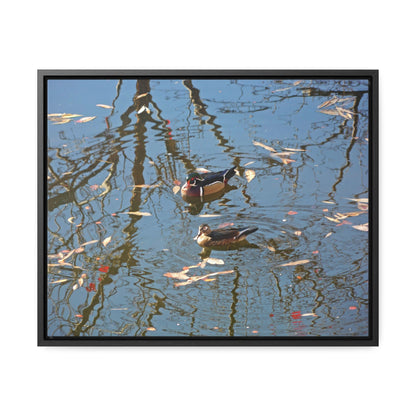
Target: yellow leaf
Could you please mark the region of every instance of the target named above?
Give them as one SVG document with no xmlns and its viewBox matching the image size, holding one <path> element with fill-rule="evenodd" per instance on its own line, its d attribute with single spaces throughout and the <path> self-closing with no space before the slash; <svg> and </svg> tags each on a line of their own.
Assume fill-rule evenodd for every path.
<svg viewBox="0 0 416 416">
<path fill-rule="evenodd" d="M 271 246 L 267 246 L 268 250 L 272 251 L 270 252 L 274 252 L 277 250 L 275 248 Z"/>
<path fill-rule="evenodd" d="M 55 284 L 67 282 L 69 279 L 59 279 L 61 280 L 50 281 L 49 284 Z"/>
<path fill-rule="evenodd" d="M 295 233 L 294 234 L 298 236 L 301 236 L 302 234 L 302 232 L 298 230 L 293 232 Z"/>
<path fill-rule="evenodd" d="M 177 185 L 172 188 L 174 189 L 172 189 L 174 194 L 177 194 L 180 189 L 180 186 Z"/>
<path fill-rule="evenodd" d="M 282 267 L 289 266 L 293 266 L 298 265 L 305 264 L 310 262 L 310 260 L 304 259 L 305 260 L 301 260 L 287 263 L 279 265 Z"/>
<path fill-rule="evenodd" d="M 325 218 L 333 222 L 339 223 L 340 221 L 338 219 L 326 216 L 325 217 Z"/>
<path fill-rule="evenodd" d="M 98 104 L 95 106 L 107 109 L 112 109 L 115 107 L 108 105 L 102 104 Z"/>
<path fill-rule="evenodd" d="M 74 114 L 66 113 L 62 115 L 62 118 L 66 119 L 67 118 L 74 118 L 83 116 L 79 114 Z"/>
<path fill-rule="evenodd" d="M 149 327 L 148 326 L 147 331 L 155 331 L 157 330 L 153 327 Z"/>
<path fill-rule="evenodd" d="M 290 152 L 303 152 L 306 150 L 302 149 L 290 148 L 286 148 L 282 147 L 282 149 Z"/>
<path fill-rule="evenodd" d="M 330 232 L 327 234 L 326 234 L 324 238 L 327 238 L 334 233 Z"/>
<path fill-rule="evenodd" d="M 70 219 L 69 217 L 67 221 L 71 223 L 72 225 L 73 223 L 73 219 L 74 221 L 75 217 L 70 217 Z"/>
<path fill-rule="evenodd" d="M 255 141 L 253 141 L 253 143 L 254 145 L 259 146 L 271 152 L 276 153 L 277 153 L 275 149 L 269 146 L 263 144 L 263 143 Z"/>
<path fill-rule="evenodd" d="M 369 199 L 367 198 L 357 198 L 359 199 L 351 198 L 346 198 L 346 199 L 359 203 L 369 203 Z"/>
<path fill-rule="evenodd" d="M 58 121 L 52 124 L 56 125 L 65 124 L 70 122 L 72 120 L 69 119 L 65 120 Z"/>
<path fill-rule="evenodd" d="M 98 242 L 98 240 L 93 240 L 86 242 L 80 245 L 80 247 L 81 247 L 91 244 Z"/>
<path fill-rule="evenodd" d="M 149 216 L 153 215 L 147 212 L 144 212 L 136 211 L 134 212 L 124 212 L 119 214 L 125 214 L 141 216 Z"/>
<path fill-rule="evenodd" d="M 213 258 L 211 258 L 210 257 L 205 259 L 207 263 L 212 264 L 219 265 L 223 265 L 224 263 L 225 262 L 221 259 Z"/>
<path fill-rule="evenodd" d="M 244 174 L 248 182 L 249 182 L 254 179 L 254 178 L 256 175 L 255 171 L 251 169 L 246 169 L 248 170 L 245 170 Z"/>
<path fill-rule="evenodd" d="M 326 200 L 322 201 L 322 203 L 331 204 L 335 204 L 335 202 L 331 201 L 324 201 Z"/>
<path fill-rule="evenodd" d="M 105 238 L 102 243 L 105 247 L 111 242 L 112 237 L 110 236 L 106 238 Z"/>
<path fill-rule="evenodd" d="M 162 185 L 159 183 L 155 184 L 151 184 L 153 185 L 145 184 L 134 185 L 133 188 L 154 188 L 159 187 Z"/>
<path fill-rule="evenodd" d="M 283 164 L 286 164 L 284 165 L 291 163 L 296 161 L 291 159 L 286 158 L 282 158 L 284 157 L 280 158 Z"/>
<path fill-rule="evenodd" d="M 84 117 L 80 119 L 75 121 L 77 123 L 85 123 L 91 121 L 96 118 L 96 116 L 92 116 L 90 117 Z"/>
<path fill-rule="evenodd" d="M 199 217 L 204 218 L 208 218 L 219 217 L 222 215 L 218 214 L 200 214 Z"/>
<path fill-rule="evenodd" d="M 366 224 L 356 225 L 351 227 L 361 231 L 365 231 L 368 232 L 369 228 L 368 223 L 364 223 Z"/>
</svg>

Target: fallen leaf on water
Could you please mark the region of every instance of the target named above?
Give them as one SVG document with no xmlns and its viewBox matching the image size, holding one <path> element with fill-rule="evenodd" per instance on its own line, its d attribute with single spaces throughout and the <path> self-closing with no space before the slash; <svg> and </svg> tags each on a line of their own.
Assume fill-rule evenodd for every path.
<svg viewBox="0 0 416 416">
<path fill-rule="evenodd" d="M 254 179 L 254 178 L 256 175 L 255 171 L 250 169 L 246 169 L 244 173 L 245 177 L 247 180 L 249 182 Z"/>
<path fill-rule="evenodd" d="M 310 316 L 318 316 L 314 313 L 305 313 L 300 315 L 303 317 Z"/>
<path fill-rule="evenodd" d="M 94 291 L 94 292 L 96 291 L 96 287 L 95 283 L 90 283 L 88 287 L 84 288 L 89 292 Z"/>
<path fill-rule="evenodd" d="M 97 184 L 93 184 L 95 185 L 91 185 L 90 188 L 90 189 L 94 191 L 98 189 L 99 187 L 99 185 Z"/>
<path fill-rule="evenodd" d="M 255 163 L 254 161 L 251 161 L 246 163 L 242 166 L 248 166 Z"/>
<path fill-rule="evenodd" d="M 199 276 L 195 276 L 189 277 L 187 281 L 179 283 L 176 283 L 175 286 L 182 286 L 190 284 L 200 280 L 205 279 L 208 277 L 224 274 L 234 273 L 234 270 L 227 270 L 229 271 L 224 271 L 206 274 L 206 275 Z"/>
<path fill-rule="evenodd" d="M 204 218 L 208 218 L 219 217 L 222 215 L 218 214 L 200 214 L 199 217 Z"/>
<path fill-rule="evenodd" d="M 298 265 L 305 264 L 310 262 L 310 260 L 306 259 L 302 260 L 300 260 L 296 261 L 283 264 L 279 265 L 282 267 L 289 266 L 293 266 Z"/>
<path fill-rule="evenodd" d="M 295 154 L 294 152 L 287 151 L 285 152 L 271 152 L 270 155 L 272 157 L 277 157 L 279 158 L 289 156 Z"/>
<path fill-rule="evenodd" d="M 276 250 L 274 247 L 270 246 L 266 246 L 269 251 L 273 252 L 277 251 Z"/>
<path fill-rule="evenodd" d="M 147 331 L 156 331 L 156 328 L 152 327 L 148 327 L 147 329 L 146 327 Z"/>
<path fill-rule="evenodd" d="M 369 228 L 368 223 L 364 223 L 366 224 L 355 225 L 351 227 L 361 231 L 365 231 L 368 232 L 369 230 Z"/>
<path fill-rule="evenodd" d="M 332 201 L 328 201 L 324 200 L 324 201 L 321 202 L 323 203 L 330 204 L 334 204 L 336 203 Z"/>
<path fill-rule="evenodd" d="M 301 80 L 297 80 L 299 81 L 296 81 L 292 84 L 295 86 L 296 86 L 302 83 L 304 81 Z"/>
<path fill-rule="evenodd" d="M 70 217 L 70 219 L 69 217 L 67 221 L 71 223 L 72 225 L 73 223 L 73 219 L 74 221 L 75 217 Z"/>
<path fill-rule="evenodd" d="M 177 185 L 173 187 L 172 190 L 174 194 L 177 194 L 179 192 L 180 188 L 181 187 Z"/>
<path fill-rule="evenodd" d="M 326 234 L 324 238 L 327 238 L 333 234 L 332 232 L 328 232 L 330 233 Z"/>
<path fill-rule="evenodd" d="M 65 124 L 70 122 L 72 120 L 68 119 L 64 119 L 66 120 L 57 121 L 52 124 L 56 125 Z"/>
<path fill-rule="evenodd" d="M 149 216 L 153 215 L 147 212 L 144 212 L 136 211 L 134 212 L 124 212 L 119 214 L 125 214 L 141 216 Z M 116 215 L 115 213 L 114 215 Z"/>
<path fill-rule="evenodd" d="M 103 104 L 98 104 L 95 106 L 107 109 L 113 109 L 114 107 L 109 105 Z"/>
<path fill-rule="evenodd" d="M 65 262 L 63 261 L 65 260 L 71 256 L 72 256 L 72 254 L 76 251 L 74 250 L 69 251 L 71 252 L 67 252 L 69 253 L 57 262 L 61 263 Z"/>
<path fill-rule="evenodd" d="M 355 310 L 358 308 L 355 306 L 351 306 L 350 305 L 349 310 Z"/>
<path fill-rule="evenodd" d="M 148 184 L 144 184 L 134 185 L 133 188 L 152 188 L 159 187 L 162 185 L 159 183 L 155 184 L 151 184 L 153 185 Z"/>
<path fill-rule="evenodd" d="M 295 211 L 290 211 L 286 214 L 291 215 L 295 215 L 298 213 Z"/>
<path fill-rule="evenodd" d="M 219 265 L 223 265 L 224 263 L 225 262 L 221 259 L 213 258 L 211 258 L 210 257 L 205 259 L 207 263 L 212 264 Z"/>
<path fill-rule="evenodd" d="M 337 227 L 340 226 L 344 225 L 348 224 L 346 225 L 351 225 L 352 223 L 350 221 L 344 220 L 342 222 L 336 225 Z"/>
<path fill-rule="evenodd" d="M 211 282 L 216 280 L 216 278 L 207 278 L 203 279 L 205 282 Z"/>
<path fill-rule="evenodd" d="M 281 157 L 283 158 L 280 158 L 283 164 L 285 164 L 285 165 L 290 163 L 295 162 L 295 160 L 287 158 Z"/>
<path fill-rule="evenodd" d="M 336 116 L 340 115 L 339 114 L 339 112 L 337 110 L 333 109 L 330 109 L 326 110 L 320 110 L 318 111 L 324 114 Z"/>
<path fill-rule="evenodd" d="M 326 216 L 324 217 L 330 221 L 338 223 L 340 222 L 338 219 Z"/>
<path fill-rule="evenodd" d="M 109 266 L 101 266 L 98 270 L 100 271 L 98 272 L 107 273 L 109 270 Z"/>
<path fill-rule="evenodd" d="M 81 247 L 81 246 L 73 251 L 76 253 L 81 253 L 85 251 L 84 247 Z"/>
<path fill-rule="evenodd" d="M 330 211 L 326 208 L 325 208 L 321 211 L 326 212 Z"/>
<path fill-rule="evenodd" d="M 334 104 L 339 101 L 337 97 L 334 97 L 324 102 L 318 106 L 318 108 L 322 108 L 333 105 Z"/>
<path fill-rule="evenodd" d="M 62 113 L 52 113 L 47 115 L 48 118 L 61 117 L 65 114 Z"/>
<path fill-rule="evenodd" d="M 188 268 L 180 272 L 168 272 L 163 275 L 170 278 L 172 278 L 184 280 L 189 279 L 189 275 L 188 277 L 187 274 L 189 271 L 189 266 Z"/>
<path fill-rule="evenodd" d="M 69 263 L 63 262 L 64 263 L 50 264 L 46 265 L 49 267 L 58 267 L 69 266 L 73 268 L 80 269 L 82 268 L 78 266 L 75 266 Z"/>
<path fill-rule="evenodd" d="M 294 234 L 298 236 L 301 236 L 302 234 L 303 233 L 299 230 L 295 231 L 294 230 Z"/>
<path fill-rule="evenodd" d="M 59 279 L 61 280 L 50 281 L 49 284 L 55 284 L 67 282 L 69 279 Z"/>
<path fill-rule="evenodd" d="M 303 278 L 300 276 L 296 276 L 297 279 L 300 280 Z"/>
<path fill-rule="evenodd" d="M 137 114 L 140 114 L 146 111 L 148 114 L 150 111 L 146 106 L 142 106 L 137 112 Z"/>
<path fill-rule="evenodd" d="M 257 330 L 253 330 L 252 332 L 253 334 L 257 334 L 259 332 Z"/>
<path fill-rule="evenodd" d="M 363 203 L 357 203 L 357 208 L 364 211 L 367 211 L 369 206 L 367 205 L 369 204 Z"/>
<path fill-rule="evenodd" d="M 174 185 L 181 185 L 181 181 L 177 180 L 175 180 L 173 181 Z"/>
<path fill-rule="evenodd" d="M 67 118 L 74 118 L 83 116 L 80 114 L 75 114 L 65 113 L 66 114 L 62 114 L 62 118 L 66 119 Z"/>
<path fill-rule="evenodd" d="M 304 149 L 290 148 L 286 148 L 282 147 L 282 149 L 290 152 L 302 152 L 306 151 Z"/>
<path fill-rule="evenodd" d="M 148 92 L 144 93 L 143 93 L 135 97 L 136 100 L 144 97 L 148 95 L 150 93 Z"/>
<path fill-rule="evenodd" d="M 278 89 L 271 91 L 272 93 L 285 91 L 290 89 L 293 87 L 288 87 L 284 88 Z"/>
<path fill-rule="evenodd" d="M 75 121 L 77 123 L 85 123 L 91 121 L 96 118 L 96 116 L 92 116 L 90 117 L 84 117 L 80 119 Z"/>
<path fill-rule="evenodd" d="M 92 240 L 87 242 L 86 242 L 80 245 L 80 247 L 81 247 L 91 244 L 96 243 L 99 241 L 97 240 Z"/>
<path fill-rule="evenodd" d="M 367 198 L 346 198 L 346 199 L 359 203 L 368 203 L 369 201 L 369 199 Z"/>
<path fill-rule="evenodd" d="M 110 236 L 106 238 L 105 238 L 102 243 L 104 246 L 105 248 L 111 241 L 112 237 Z"/>
<path fill-rule="evenodd" d="M 195 171 L 199 173 L 207 173 L 211 172 L 210 170 L 203 168 L 196 168 Z"/>
<path fill-rule="evenodd" d="M 83 318 L 83 315 L 79 314 L 76 314 L 75 317 L 79 318 Z"/>
<path fill-rule="evenodd" d="M 253 141 L 253 143 L 254 145 L 259 146 L 271 152 L 276 153 L 278 152 L 273 148 L 269 146 L 265 145 L 262 143 L 255 141 Z"/>
<path fill-rule="evenodd" d="M 231 222 L 228 222 L 220 224 L 217 228 L 222 228 L 230 226 L 232 226 L 235 224 Z"/>
</svg>

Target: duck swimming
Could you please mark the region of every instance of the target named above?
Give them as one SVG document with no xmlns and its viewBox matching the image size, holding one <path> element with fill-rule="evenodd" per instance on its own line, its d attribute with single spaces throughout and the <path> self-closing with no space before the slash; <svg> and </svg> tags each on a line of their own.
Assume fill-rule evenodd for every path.
<svg viewBox="0 0 416 416">
<path fill-rule="evenodd" d="M 201 247 L 206 247 L 221 246 L 233 244 L 239 242 L 243 240 L 250 234 L 258 230 L 258 227 L 229 228 L 217 229 L 213 230 L 206 224 L 201 224 L 199 228 L 197 236 L 194 238 Z"/>
</svg>

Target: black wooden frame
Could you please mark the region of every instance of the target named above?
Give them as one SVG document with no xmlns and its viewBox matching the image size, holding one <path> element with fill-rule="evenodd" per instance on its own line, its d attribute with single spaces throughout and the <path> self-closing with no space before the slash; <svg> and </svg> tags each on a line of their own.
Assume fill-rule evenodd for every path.
<svg viewBox="0 0 416 416">
<path fill-rule="evenodd" d="M 379 346 L 379 221 L 378 210 L 379 188 L 378 176 L 379 147 L 379 75 L 378 70 L 38 70 L 38 77 L 38 346 Z M 181 79 L 185 78 L 200 79 L 229 79 L 234 78 L 251 79 L 369 79 L 369 101 L 370 135 L 369 148 L 369 187 L 370 191 L 369 216 L 369 336 L 361 337 L 350 336 L 314 337 L 264 337 L 260 336 L 252 337 L 214 337 L 208 336 L 180 337 L 63 337 L 48 337 L 46 319 L 47 260 L 46 239 L 47 213 L 46 205 L 47 191 L 46 183 L 47 171 L 46 157 L 47 141 L 46 128 L 47 106 L 46 84 L 49 79 L 71 79 L 69 78 L 86 79 L 135 79 L 139 78 L 160 79 Z"/>
</svg>

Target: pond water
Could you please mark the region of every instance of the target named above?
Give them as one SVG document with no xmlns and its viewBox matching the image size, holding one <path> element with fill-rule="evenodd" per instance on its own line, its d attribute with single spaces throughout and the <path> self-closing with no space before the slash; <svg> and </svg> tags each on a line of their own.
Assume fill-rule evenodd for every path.
<svg viewBox="0 0 416 416">
<path fill-rule="evenodd" d="M 47 332 L 49 337 L 72 336 L 364 336 L 368 336 L 369 250 L 367 231 L 369 121 L 368 80 L 224 79 L 50 79 L 47 86 L 48 192 L 47 254 L 48 258 L 47 292 L 48 312 Z M 236 166 L 236 172 L 223 191 L 208 197 L 184 200 L 179 189 L 189 173 L 201 168 L 215 172 Z M 193 238 L 204 222 L 212 227 L 259 227 L 241 245 L 210 251 L 201 249 Z M 230 272 L 199 279 L 194 277 L 224 271 Z M 184 270 L 179 279 L 169 276 Z"/>
</svg>

